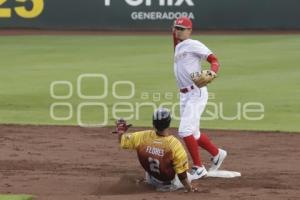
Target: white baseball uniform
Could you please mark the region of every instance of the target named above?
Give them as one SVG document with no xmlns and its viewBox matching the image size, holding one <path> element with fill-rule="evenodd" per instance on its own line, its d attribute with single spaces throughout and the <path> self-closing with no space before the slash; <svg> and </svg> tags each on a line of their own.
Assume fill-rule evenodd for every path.
<svg viewBox="0 0 300 200">
<path fill-rule="evenodd" d="M 194 72 L 201 72 L 201 61 L 206 60 L 208 56 L 212 53 L 204 44 L 196 40 L 188 39 L 183 41 L 176 45 L 175 51 L 174 62 L 174 71 L 177 83 L 178 88 L 187 90 L 187 93 L 180 93 L 180 113 L 181 119 L 179 127 L 179 136 L 183 138 L 193 134 L 197 141 L 200 137 L 200 133 L 199 129 L 200 125 L 200 119 L 208 100 L 208 94 L 207 87 L 198 88 L 193 82 L 191 78 L 190 74 Z"/>
<path fill-rule="evenodd" d="M 160 181 L 154 177 L 150 175 L 146 172 L 145 173 L 145 179 L 146 183 L 147 183 L 155 187 L 157 191 L 166 192 L 173 191 L 184 188 L 184 187 L 181 182 L 177 175 L 177 173 L 175 177 L 171 182 L 171 183 L 166 185 L 161 181 Z M 195 180 L 193 176 L 189 173 L 187 171 L 187 178 L 189 182 Z"/>
</svg>

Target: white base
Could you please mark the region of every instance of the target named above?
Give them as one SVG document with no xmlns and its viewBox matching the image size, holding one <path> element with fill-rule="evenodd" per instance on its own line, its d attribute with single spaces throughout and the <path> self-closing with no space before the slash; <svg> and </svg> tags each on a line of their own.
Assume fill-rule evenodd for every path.
<svg viewBox="0 0 300 200">
<path fill-rule="evenodd" d="M 208 171 L 207 176 L 208 177 L 212 177 L 225 178 L 229 178 L 240 177 L 241 175 L 241 173 L 239 172 L 231 171 L 221 170 L 217 170 L 215 171 Z"/>
</svg>

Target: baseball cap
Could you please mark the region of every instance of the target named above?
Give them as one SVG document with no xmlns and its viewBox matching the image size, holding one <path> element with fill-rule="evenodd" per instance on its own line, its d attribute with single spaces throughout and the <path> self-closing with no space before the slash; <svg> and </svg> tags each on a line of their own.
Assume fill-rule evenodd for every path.
<svg viewBox="0 0 300 200">
<path fill-rule="evenodd" d="M 175 23 L 175 27 L 179 27 L 191 29 L 192 27 L 192 21 L 187 17 L 181 17 L 177 19 L 176 19 Z"/>
</svg>

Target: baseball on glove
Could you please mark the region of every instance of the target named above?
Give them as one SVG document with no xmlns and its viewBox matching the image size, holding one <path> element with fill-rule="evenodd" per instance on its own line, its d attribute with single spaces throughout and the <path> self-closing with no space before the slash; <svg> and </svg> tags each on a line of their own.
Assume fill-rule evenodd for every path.
<svg viewBox="0 0 300 200">
<path fill-rule="evenodd" d="M 202 70 L 200 74 L 200 72 L 195 72 L 191 74 L 190 75 L 194 83 L 200 88 L 205 86 L 213 81 L 217 76 L 217 75 L 214 71 L 208 70 Z"/>
</svg>

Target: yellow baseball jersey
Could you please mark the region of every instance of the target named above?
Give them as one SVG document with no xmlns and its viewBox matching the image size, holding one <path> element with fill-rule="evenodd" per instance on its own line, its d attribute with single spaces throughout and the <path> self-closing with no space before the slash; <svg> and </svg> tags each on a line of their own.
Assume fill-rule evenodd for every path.
<svg viewBox="0 0 300 200">
<path fill-rule="evenodd" d="M 149 131 L 144 131 L 126 134 L 121 137 L 121 148 L 126 149 L 135 149 L 137 152 L 139 160 L 144 169 L 152 176 L 161 181 L 170 181 L 175 178 L 175 174 L 179 174 L 188 170 L 188 160 L 186 152 L 181 143 L 177 138 L 172 135 L 166 136 L 160 136 L 156 134 L 154 130 L 147 130 Z"/>
</svg>

